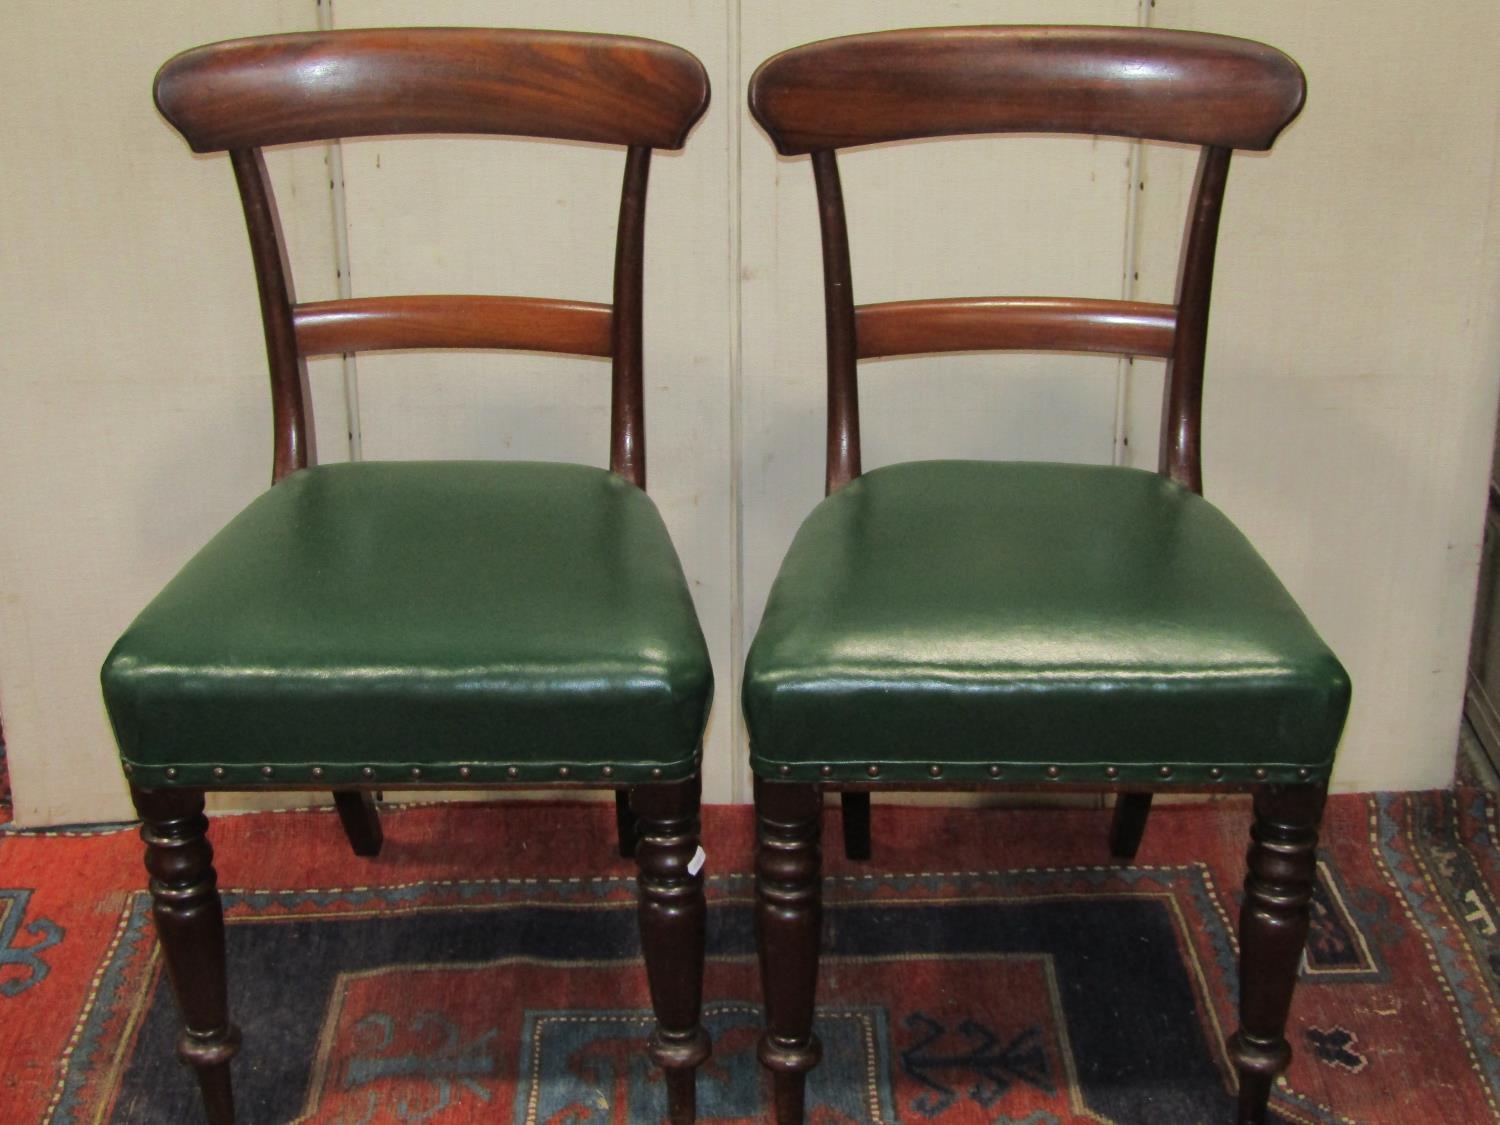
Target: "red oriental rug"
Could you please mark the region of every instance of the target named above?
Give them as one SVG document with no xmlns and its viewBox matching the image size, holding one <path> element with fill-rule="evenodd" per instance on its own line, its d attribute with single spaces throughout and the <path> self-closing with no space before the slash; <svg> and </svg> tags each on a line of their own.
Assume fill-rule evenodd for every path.
<svg viewBox="0 0 1500 1125">
<path fill-rule="evenodd" d="M 613 857 L 608 805 L 415 806 L 385 811 L 386 848 L 373 862 L 350 855 L 333 816 L 318 811 L 221 817 L 212 828 L 229 923 L 231 1002 L 246 1039 L 234 1073 L 243 1123 L 659 1122 L 665 1093 L 641 1051 L 650 1011 L 637 953 L 632 866 Z M 1154 810 L 1138 864 L 1106 863 L 1106 812 L 875 808 L 875 863 L 849 864 L 837 852 L 837 813 L 828 814 L 825 958 L 819 998 L 825 1060 L 809 1082 L 809 1121 L 1011 1125 L 1232 1121 L 1231 1070 L 1221 1042 L 1234 1023 L 1235 918 L 1248 813 L 1243 799 Z M 1499 1120 L 1500 838 L 1491 794 L 1460 792 L 1334 798 L 1327 819 L 1313 937 L 1290 1026 L 1296 1057 L 1272 1104 L 1278 1122 L 1463 1123 Z M 0 835 L 0 1122 L 180 1124 L 200 1120 L 192 1077 L 171 1058 L 175 1019 L 153 936 L 133 830 Z M 751 813 L 741 807 L 706 810 L 710 911 L 706 1018 L 716 1049 L 699 1082 L 702 1122 L 764 1122 L 768 1097 L 753 1052 L 760 1017 L 751 918 Z"/>
</svg>

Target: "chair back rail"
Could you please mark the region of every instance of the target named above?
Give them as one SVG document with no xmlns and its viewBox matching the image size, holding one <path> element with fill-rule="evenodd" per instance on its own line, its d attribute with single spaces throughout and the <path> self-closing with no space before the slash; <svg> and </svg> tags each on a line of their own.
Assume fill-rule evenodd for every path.
<svg viewBox="0 0 1500 1125">
<path fill-rule="evenodd" d="M 1229 148 L 1266 149 L 1300 109 L 1306 89 L 1300 67 L 1283 53 L 1261 44 L 1225 36 L 1144 28 L 1023 26 L 932 28 L 884 32 L 820 41 L 784 52 L 763 63 L 751 79 L 751 110 L 785 155 L 916 138 L 1002 132 L 1078 133 L 1136 138 Z"/>
<path fill-rule="evenodd" d="M 602 303 L 510 296 L 458 295 L 426 295 L 418 296 L 358 298 L 302 303 L 292 308 L 298 351 L 303 357 L 365 351 L 443 348 L 544 351 L 599 357 L 612 356 L 611 306 Z"/>
<path fill-rule="evenodd" d="M 793 48 L 761 64 L 750 81 L 750 109 L 783 155 L 811 154 L 823 242 L 828 379 L 826 487 L 831 492 L 860 474 L 857 362 L 861 358 L 963 350 L 1081 351 L 1167 358 L 1159 470 L 1201 493 L 1201 394 L 1216 237 L 1232 149 L 1266 149 L 1302 108 L 1305 80 L 1297 63 L 1270 46 L 1217 35 L 1138 28 L 1028 26 L 919 29 L 851 36 Z M 1070 298 L 998 297 L 903 301 L 859 306 L 854 303 L 847 226 L 835 150 L 859 145 L 977 133 L 1052 133 L 1104 135 L 1196 144 L 1200 157 L 1173 305 Z"/>
<path fill-rule="evenodd" d="M 234 40 L 188 50 L 168 61 L 157 75 L 156 105 L 196 151 L 205 152 L 364 136 L 428 133 L 512 135 L 676 149 L 708 105 L 708 85 L 700 62 L 686 51 L 647 39 L 555 31 L 449 28 L 397 29 L 295 33 Z"/>
<path fill-rule="evenodd" d="M 644 489 L 646 480 L 641 326 L 645 205 L 652 148 L 678 149 L 709 103 L 708 79 L 700 62 L 685 50 L 645 39 L 568 32 L 425 28 L 340 31 L 267 36 L 199 47 L 168 60 L 156 78 L 156 99 L 161 112 L 197 152 L 228 150 L 243 203 L 258 285 L 273 387 L 273 482 L 314 461 L 305 357 L 368 350 L 463 348 L 538 350 L 612 358 L 610 469 Z M 417 133 L 455 133 L 546 138 L 622 145 L 626 150 L 611 304 L 541 298 L 473 295 L 370 297 L 298 304 L 262 148 L 277 144 Z"/>
</svg>

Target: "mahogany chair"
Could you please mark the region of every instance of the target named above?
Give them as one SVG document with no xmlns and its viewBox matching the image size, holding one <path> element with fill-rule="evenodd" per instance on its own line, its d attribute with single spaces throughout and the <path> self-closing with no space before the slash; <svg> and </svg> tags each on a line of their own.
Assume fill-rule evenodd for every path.
<svg viewBox="0 0 1500 1125">
<path fill-rule="evenodd" d="M 1241 920 L 1241 1023 L 1229 1046 L 1239 1076 L 1239 1121 L 1263 1122 L 1271 1083 L 1291 1056 L 1283 1031 L 1308 925 L 1317 827 L 1350 692 L 1346 674 L 1244 536 L 1200 494 L 1200 399 L 1215 240 L 1231 150 L 1266 150 L 1304 104 L 1304 77 L 1292 59 L 1264 45 L 1220 36 L 1133 28 L 980 27 L 897 31 L 826 40 L 787 51 L 762 64 L 750 82 L 750 109 L 784 156 L 811 154 L 821 223 L 827 327 L 827 493 L 790 545 L 749 654 L 743 683 L 758 813 L 757 920 L 768 1024 L 759 1057 L 773 1073 L 778 1121 L 801 1121 L 805 1075 L 820 1059 L 812 1025 L 820 936 L 820 825 L 824 790 L 842 791 L 850 856 L 868 854 L 868 801 L 871 791 L 965 787 L 1105 789 L 1122 794 L 1113 837 L 1117 854 L 1134 852 L 1153 791 L 1253 791 L 1255 813 Z M 1201 146 L 1175 304 L 1039 297 L 982 297 L 855 305 L 836 149 L 959 134 L 1043 132 L 1114 136 Z M 856 364 L 860 358 L 988 349 L 1149 355 L 1169 361 L 1159 469 L 952 460 L 893 464 L 861 475 Z"/>
<path fill-rule="evenodd" d="M 666 1073 L 673 1122 L 693 1120 L 695 1069 L 711 1051 L 700 1018 L 705 910 L 698 850 L 701 739 L 713 689 L 710 663 L 681 566 L 660 516 L 647 494 L 642 374 L 643 237 L 651 150 L 678 149 L 709 103 L 707 75 L 694 55 L 659 42 L 617 36 L 487 29 L 385 29 L 268 36 L 203 46 L 170 59 L 156 77 L 156 105 L 196 152 L 228 151 L 247 218 L 269 358 L 274 418 L 274 483 L 203 548 L 129 627 L 103 666 L 104 695 L 143 828 L 157 932 L 185 1025 L 177 1051 L 196 1070 L 210 1122 L 233 1120 L 229 1063 L 241 1041 L 227 1011 L 223 920 L 204 815 L 204 790 L 333 790 L 357 851 L 371 855 L 381 846 L 370 794 L 379 789 L 550 787 L 614 789 L 624 852 L 638 857 L 642 943 L 657 1022 L 648 1050 Z M 611 304 L 505 296 L 411 296 L 296 302 L 261 148 L 358 136 L 437 133 L 545 137 L 626 148 Z M 314 465 L 304 358 L 352 351 L 432 348 L 520 349 L 608 357 L 612 363 L 609 469 L 558 463 L 382 462 Z"/>
</svg>

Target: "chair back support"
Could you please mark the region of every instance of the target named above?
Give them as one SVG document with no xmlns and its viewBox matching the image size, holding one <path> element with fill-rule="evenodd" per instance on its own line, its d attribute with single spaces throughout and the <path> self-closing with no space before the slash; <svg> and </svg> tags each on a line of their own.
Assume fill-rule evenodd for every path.
<svg viewBox="0 0 1500 1125">
<path fill-rule="evenodd" d="M 679 48 L 639 38 L 549 31 L 436 28 L 355 30 L 265 36 L 198 47 L 168 60 L 157 76 L 154 96 L 163 115 L 198 153 L 228 150 L 243 203 L 257 276 L 271 373 L 274 439 L 273 481 L 308 464 L 312 456 L 305 358 L 312 355 L 410 348 L 528 349 L 612 358 L 611 470 L 644 488 L 646 477 L 642 359 L 643 218 L 652 148 L 678 149 L 709 103 L 708 80 L 699 60 Z M 479 134 L 549 138 L 619 145 L 627 149 L 617 235 L 612 303 L 479 295 L 372 297 L 298 304 L 261 149 L 272 145 L 340 138 L 424 133 Z"/>
<path fill-rule="evenodd" d="M 850 36 L 794 48 L 762 63 L 750 81 L 750 109 L 783 155 L 811 154 L 822 230 L 828 363 L 827 490 L 834 491 L 860 473 L 856 362 L 861 358 L 961 350 L 1085 351 L 1168 359 L 1159 471 L 1201 492 L 1200 424 L 1202 375 L 1216 238 L 1230 152 L 1235 148 L 1265 150 L 1302 108 L 1306 84 L 1297 63 L 1269 46 L 1224 36 L 1141 28 L 1029 26 L 919 29 Z M 1199 145 L 1201 150 L 1174 304 L 1049 297 L 980 297 L 854 305 L 836 149 L 899 140 L 972 134 L 1041 132 L 1113 136 Z"/>
</svg>

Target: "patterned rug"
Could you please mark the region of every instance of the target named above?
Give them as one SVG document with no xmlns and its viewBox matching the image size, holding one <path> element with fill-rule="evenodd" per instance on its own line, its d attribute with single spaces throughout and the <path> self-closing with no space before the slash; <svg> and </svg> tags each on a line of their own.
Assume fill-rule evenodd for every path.
<svg viewBox="0 0 1500 1125">
<path fill-rule="evenodd" d="M 213 826 L 229 923 L 232 1005 L 246 1038 L 234 1075 L 244 1123 L 652 1122 L 664 1117 L 664 1089 L 641 1053 L 650 1010 L 637 955 L 632 867 L 612 856 L 608 805 L 417 806 L 385 812 L 386 850 L 375 862 L 349 855 L 333 816 L 318 811 L 222 817 Z M 1107 864 L 1105 812 L 875 808 L 875 864 L 849 864 L 829 846 L 820 1018 L 826 1058 L 809 1083 L 809 1121 L 1011 1125 L 1232 1121 L 1231 1071 L 1221 1043 L 1234 1022 L 1235 917 L 1248 811 L 1243 799 L 1156 809 L 1137 865 Z M 1499 1120 L 1500 840 L 1493 797 L 1477 791 L 1335 798 L 1327 819 L 1313 942 L 1291 1019 L 1296 1060 L 1272 1103 L 1279 1122 L 1463 1123 Z M 0 834 L 0 1122 L 179 1124 L 199 1120 L 192 1077 L 170 1057 L 175 1020 L 150 925 L 133 832 Z M 705 816 L 711 899 L 706 1013 L 716 1052 L 700 1078 L 700 1121 L 766 1121 L 768 1097 L 753 1053 L 759 1018 L 748 868 L 753 825 L 747 809 L 711 808 Z M 826 840 L 837 843 L 837 813 L 829 812 Z"/>
</svg>

